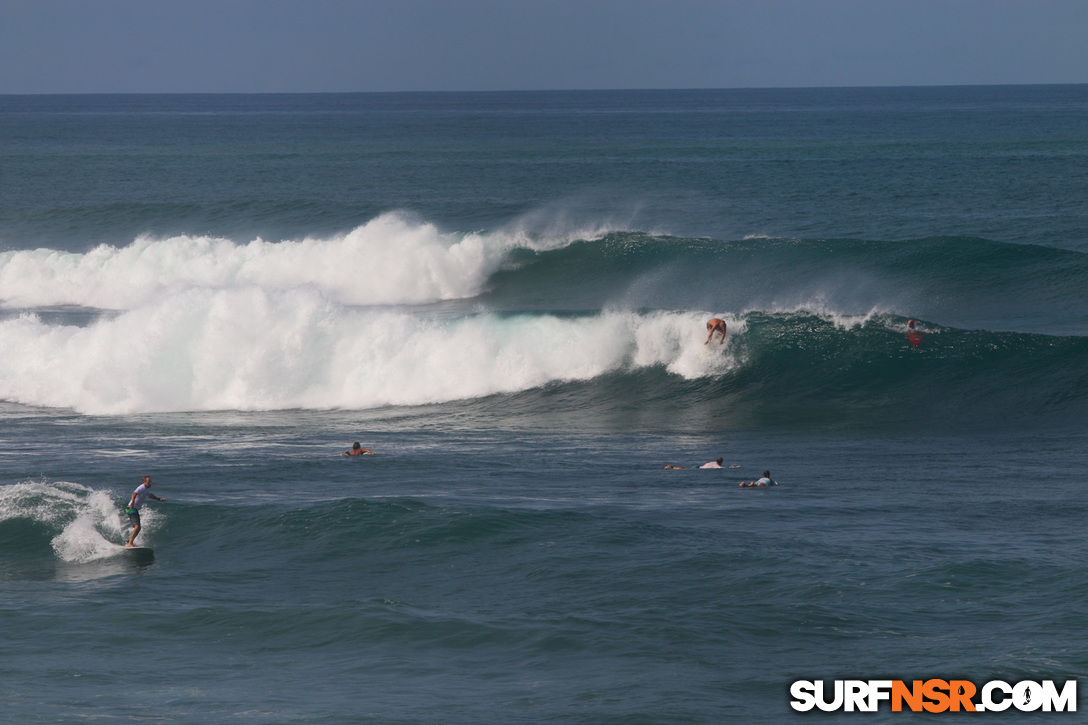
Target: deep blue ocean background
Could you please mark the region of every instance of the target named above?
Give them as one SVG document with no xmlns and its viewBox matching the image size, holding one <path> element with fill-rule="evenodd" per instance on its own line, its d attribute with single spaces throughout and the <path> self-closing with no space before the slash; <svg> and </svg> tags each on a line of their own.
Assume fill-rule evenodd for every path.
<svg viewBox="0 0 1088 725">
<path fill-rule="evenodd" d="M 795 679 L 1081 679 L 1088 669 L 1088 86 L 290 95 L 0 96 L 0 722 L 357 723 L 747 723 L 959 720 L 956 715 L 794 713 L 788 688 Z M 147 504 L 140 539 L 154 554 L 124 553 L 121 505 L 146 473 L 167 502 Z M 1073 722 L 1079 715 L 1005 713 L 971 720 Z M 727 320 L 727 343 L 704 345 L 708 317 Z M 768 468 L 780 486 L 741 489 Z M 342 458 L 354 440 L 378 455 Z M 696 469 L 721 455 L 725 470 Z"/>
</svg>

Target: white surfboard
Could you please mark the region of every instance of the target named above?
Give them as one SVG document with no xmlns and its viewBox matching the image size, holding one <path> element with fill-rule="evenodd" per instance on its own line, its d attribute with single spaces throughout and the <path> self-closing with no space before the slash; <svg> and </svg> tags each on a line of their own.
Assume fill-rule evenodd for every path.
<svg viewBox="0 0 1088 725">
<path fill-rule="evenodd" d="M 118 555 L 122 555 L 131 557 L 137 560 L 144 561 L 150 560 L 154 558 L 153 548 L 143 546 L 134 546 L 130 547 L 120 544 L 113 545 L 118 551 Z"/>
</svg>

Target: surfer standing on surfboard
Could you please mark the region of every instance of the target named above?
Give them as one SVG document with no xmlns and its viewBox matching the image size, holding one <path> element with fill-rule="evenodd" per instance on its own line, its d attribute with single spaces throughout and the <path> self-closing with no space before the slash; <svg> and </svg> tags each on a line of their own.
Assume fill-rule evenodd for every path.
<svg viewBox="0 0 1088 725">
<path fill-rule="evenodd" d="M 706 342 L 703 344 L 709 344 L 715 332 L 719 332 L 721 336 L 720 344 L 724 344 L 727 332 L 727 327 L 725 322 L 718 318 L 712 318 L 706 323 L 708 332 L 708 336 Z"/>
<path fill-rule="evenodd" d="M 147 497 L 157 501 L 164 502 L 168 499 L 161 498 L 150 492 L 150 487 L 152 484 L 152 477 L 144 475 L 142 482 L 133 492 L 126 510 L 130 520 L 134 527 L 132 532 L 125 546 L 133 548 L 135 539 L 141 529 L 140 515 L 139 510 Z"/>
</svg>

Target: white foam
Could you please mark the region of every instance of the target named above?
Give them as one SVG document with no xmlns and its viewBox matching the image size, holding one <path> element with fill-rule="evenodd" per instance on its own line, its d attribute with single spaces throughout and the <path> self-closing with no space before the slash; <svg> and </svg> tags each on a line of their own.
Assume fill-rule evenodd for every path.
<svg viewBox="0 0 1088 725">
<path fill-rule="evenodd" d="M 0 252 L 0 307 L 25 308 L 72 305 L 111 310 L 135 309 L 165 295 L 173 295 L 192 289 L 227 290 L 258 286 L 270 291 L 313 288 L 329 299 L 346 305 L 413 304 L 471 297 L 480 293 L 490 275 L 497 270 L 505 254 L 515 246 L 541 250 L 564 246 L 583 233 L 599 233 L 593 229 L 551 237 L 532 237 L 521 227 L 488 234 L 451 234 L 440 231 L 436 226 L 389 212 L 342 236 L 270 243 L 259 238 L 242 245 L 219 237 L 181 236 L 163 239 L 141 237 L 125 247 L 103 245 L 83 254 L 44 249 Z"/>
<path fill-rule="evenodd" d="M 51 482 L 43 479 L 20 482 L 16 484 L 0 486 L 0 521 L 21 518 L 61 527 L 62 531 L 52 539 L 52 545 L 57 557 L 64 561 L 82 563 L 115 555 L 123 536 L 118 504 L 109 493 L 70 482 Z"/>
<path fill-rule="evenodd" d="M 657 366 L 687 378 L 719 374 L 735 364 L 730 347 L 704 346 L 706 312 L 639 313 L 615 310 L 584 317 L 482 314 L 456 318 L 430 318 L 406 311 L 342 306 L 310 288 L 270 291 L 259 286 L 226 290 L 190 289 L 82 327 L 49 325 L 30 313 L 0 322 L 0 386 L 0 399 L 32 405 L 73 408 L 84 413 L 107 414 L 193 410 L 265 410 L 299 408 L 357 408 L 434 403 L 530 389 L 555 381 L 586 380 L 612 371 Z M 743 323 L 727 318 L 731 337 L 743 331 Z"/>
<path fill-rule="evenodd" d="M 808 314 L 825 320 L 842 330 L 856 329 L 867 324 L 875 318 L 889 314 L 889 310 L 882 306 L 873 306 L 868 309 L 851 312 L 844 312 L 839 304 L 833 302 L 823 295 L 816 295 L 785 301 L 779 301 L 772 304 L 746 309 L 745 314 L 756 312 L 771 314 Z"/>
</svg>

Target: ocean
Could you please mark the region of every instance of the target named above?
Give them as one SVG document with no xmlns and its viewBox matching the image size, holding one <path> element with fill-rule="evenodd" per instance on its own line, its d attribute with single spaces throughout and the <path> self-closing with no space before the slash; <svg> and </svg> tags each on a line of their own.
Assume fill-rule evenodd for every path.
<svg viewBox="0 0 1088 725">
<path fill-rule="evenodd" d="M 791 705 L 795 680 L 928 680 L 1088 682 L 1088 85 L 987 87 L 383 94 L 0 96 L 0 721 L 226 723 L 501 723 L 1072 722 L 1081 716 L 1015 708 L 1002 713 L 800 712 Z M 154 481 L 138 541 L 154 553 L 125 552 L 125 502 L 144 474 Z M 728 336 L 707 342 L 707 319 L 725 320 Z M 745 487 L 768 469 L 778 486 Z M 357 440 L 375 456 L 342 457 Z"/>
</svg>

